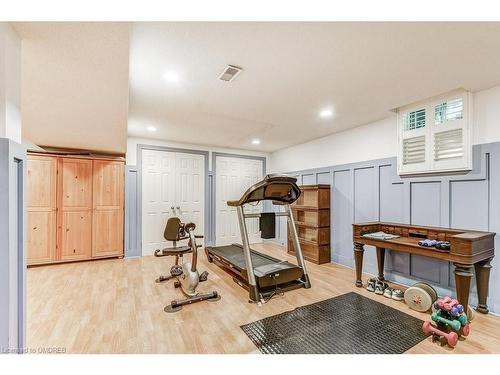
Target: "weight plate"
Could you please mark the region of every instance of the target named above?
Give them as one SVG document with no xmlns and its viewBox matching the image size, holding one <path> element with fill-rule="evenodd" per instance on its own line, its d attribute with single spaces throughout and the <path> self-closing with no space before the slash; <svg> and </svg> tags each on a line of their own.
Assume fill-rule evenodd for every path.
<svg viewBox="0 0 500 375">
<path fill-rule="evenodd" d="M 474 319 L 474 315 L 475 315 L 474 309 L 471 308 L 469 304 L 467 307 L 467 316 L 469 321 L 472 321 Z"/>
<path fill-rule="evenodd" d="M 437 300 L 438 296 L 436 290 L 429 284 L 424 282 L 419 282 L 413 285 L 413 286 L 422 288 L 424 290 L 428 293 L 431 298 L 433 304 Z"/>
<path fill-rule="evenodd" d="M 419 287 L 414 286 L 407 289 L 404 294 L 404 299 L 408 306 L 414 310 L 421 312 L 426 312 L 431 308 L 432 304 L 432 299 L 430 295 L 423 289 Z"/>
</svg>

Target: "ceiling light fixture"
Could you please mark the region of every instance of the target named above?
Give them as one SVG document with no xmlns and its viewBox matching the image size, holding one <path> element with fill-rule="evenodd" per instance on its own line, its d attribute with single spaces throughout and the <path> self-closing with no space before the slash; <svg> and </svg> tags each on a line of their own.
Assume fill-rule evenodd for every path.
<svg viewBox="0 0 500 375">
<path fill-rule="evenodd" d="M 146 130 L 150 132 L 154 132 L 158 129 L 157 128 L 153 126 L 149 126 L 145 129 L 148 129 Z"/>
<path fill-rule="evenodd" d="M 252 142 L 252 144 L 257 145 L 261 143 L 262 142 L 258 139 L 253 139 Z"/>
<path fill-rule="evenodd" d="M 175 83 L 179 82 L 180 78 L 178 74 L 174 71 L 167 71 L 163 76 L 166 82 L 171 83 Z"/>
<path fill-rule="evenodd" d="M 319 116 L 324 119 L 329 118 L 333 116 L 333 110 L 329 108 L 324 108 L 326 109 L 322 109 L 319 113 Z"/>
</svg>

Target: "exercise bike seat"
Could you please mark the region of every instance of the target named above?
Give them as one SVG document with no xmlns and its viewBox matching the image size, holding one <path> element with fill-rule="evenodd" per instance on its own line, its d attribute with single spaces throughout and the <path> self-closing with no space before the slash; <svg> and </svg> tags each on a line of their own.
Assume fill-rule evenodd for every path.
<svg viewBox="0 0 500 375">
<path fill-rule="evenodd" d="M 190 246 L 177 246 L 179 247 L 175 247 L 165 248 L 160 250 L 160 249 L 155 250 L 154 255 L 154 256 L 158 257 L 167 256 L 177 256 L 185 254 L 191 252 L 192 250 Z"/>
</svg>

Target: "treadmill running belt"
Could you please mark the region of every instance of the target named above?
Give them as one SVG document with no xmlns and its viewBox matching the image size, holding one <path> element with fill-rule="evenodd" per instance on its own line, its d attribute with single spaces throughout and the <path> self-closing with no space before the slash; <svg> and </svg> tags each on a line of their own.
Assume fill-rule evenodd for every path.
<svg viewBox="0 0 500 375">
<path fill-rule="evenodd" d="M 232 244 L 234 245 L 230 245 L 210 248 L 211 252 L 225 259 L 234 265 L 241 269 L 246 269 L 246 265 L 243 250 L 240 246 Z M 277 263 L 281 262 L 280 260 L 264 255 L 252 250 L 251 253 L 252 263 L 254 268 L 273 263 Z"/>
<path fill-rule="evenodd" d="M 301 279 L 303 275 L 302 268 L 294 264 L 274 258 L 268 255 L 260 253 L 254 250 L 251 250 L 252 265 L 257 284 L 263 293 L 266 288 L 273 291 L 284 289 L 289 289 L 295 286 L 302 286 L 303 282 Z M 241 245 L 234 244 L 232 245 L 213 247 L 207 247 L 206 250 L 209 260 L 214 259 L 217 265 L 221 266 L 227 272 L 233 275 L 238 275 L 238 280 L 244 284 L 248 284 L 248 278 L 244 253 L 243 249 Z"/>
</svg>

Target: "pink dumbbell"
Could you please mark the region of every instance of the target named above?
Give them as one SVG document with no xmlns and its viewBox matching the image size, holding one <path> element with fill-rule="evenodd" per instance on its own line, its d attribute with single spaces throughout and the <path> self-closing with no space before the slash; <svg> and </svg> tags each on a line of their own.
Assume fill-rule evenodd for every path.
<svg viewBox="0 0 500 375">
<path fill-rule="evenodd" d="M 441 309 L 447 312 L 451 312 L 452 308 L 458 305 L 459 305 L 459 301 L 450 297 L 443 297 L 445 298 L 438 299 L 435 303 L 435 308 L 440 309 Z"/>
<path fill-rule="evenodd" d="M 470 332 L 470 326 L 468 322 L 467 324 L 461 327 L 459 333 L 462 336 L 468 336 Z"/>
<path fill-rule="evenodd" d="M 426 335 L 435 334 L 441 337 L 445 337 L 449 346 L 453 348 L 454 347 L 455 347 L 458 341 L 458 334 L 452 331 L 452 332 L 447 333 L 440 330 L 434 326 L 428 321 L 427 321 L 423 323 L 422 328 L 423 331 Z"/>
</svg>

